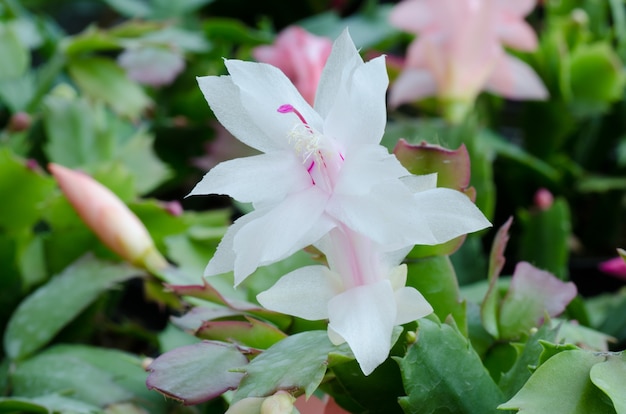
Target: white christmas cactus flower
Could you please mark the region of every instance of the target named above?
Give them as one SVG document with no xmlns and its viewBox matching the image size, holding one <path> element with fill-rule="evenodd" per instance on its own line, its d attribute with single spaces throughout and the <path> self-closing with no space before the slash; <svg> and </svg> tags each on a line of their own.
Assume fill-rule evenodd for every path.
<svg viewBox="0 0 626 414">
<path fill-rule="evenodd" d="M 410 174 L 380 143 L 386 123 L 385 95 L 388 80 L 383 56 L 364 63 L 357 51 L 346 30 L 335 42 L 319 83 L 313 109 L 281 71 L 267 64 L 229 60 L 224 61 L 231 76 L 210 76 L 198 78 L 200 88 L 219 121 L 240 141 L 264 153 L 224 162 L 211 169 L 189 194 L 227 194 L 240 201 L 253 203 L 254 210 L 237 220 L 228 230 L 205 271 L 206 276 L 234 271 L 236 286 L 258 267 L 276 262 L 317 241 L 339 225 L 365 235 L 389 251 L 414 244 L 436 244 L 442 242 L 441 234 L 462 234 L 483 228 L 489 224 L 480 211 L 462 194 L 453 190 L 431 189 L 425 205 L 415 196 L 416 189 Z M 439 219 L 447 212 L 457 220 Z M 437 220 L 429 220 L 431 214 L 437 214 Z"/>
<path fill-rule="evenodd" d="M 368 375 L 388 357 L 390 351 L 393 326 L 410 322 L 430 314 L 434 309 L 415 288 L 405 286 L 407 277 L 407 266 L 399 264 L 408 249 L 387 253 L 383 248 L 364 236 L 354 232 L 345 226 L 335 227 L 317 246 L 327 255 L 328 267 L 322 265 L 300 268 L 282 277 L 273 287 L 257 296 L 260 303 L 268 309 L 311 320 L 329 319 L 328 332 L 330 340 L 337 345 L 347 341 L 364 374 Z"/>
</svg>

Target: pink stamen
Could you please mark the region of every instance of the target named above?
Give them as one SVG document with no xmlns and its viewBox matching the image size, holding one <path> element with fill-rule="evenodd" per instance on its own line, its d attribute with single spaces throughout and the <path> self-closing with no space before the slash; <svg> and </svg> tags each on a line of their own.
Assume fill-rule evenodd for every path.
<svg viewBox="0 0 626 414">
<path fill-rule="evenodd" d="M 277 110 L 277 112 L 282 113 L 294 113 L 301 120 L 304 125 L 308 126 L 308 124 L 302 114 L 295 108 L 292 105 L 288 104 L 282 104 Z"/>
</svg>

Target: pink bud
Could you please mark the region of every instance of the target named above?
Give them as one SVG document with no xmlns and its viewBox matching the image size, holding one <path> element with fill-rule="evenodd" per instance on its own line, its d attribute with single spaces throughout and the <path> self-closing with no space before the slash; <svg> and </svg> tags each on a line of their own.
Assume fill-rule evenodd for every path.
<svg viewBox="0 0 626 414">
<path fill-rule="evenodd" d="M 24 112 L 17 112 L 11 116 L 8 127 L 9 131 L 16 132 L 24 131 L 30 127 L 31 123 L 31 117 L 28 113 Z"/>
<path fill-rule="evenodd" d="M 107 188 L 86 174 L 81 172 L 72 170 L 57 164 L 50 163 L 48 167 L 58 183 L 62 191 L 79 216 L 107 247 L 132 264 L 154 271 L 167 267 L 167 262 L 157 250 L 151 237 L 143 224 L 118 197 Z"/>
<path fill-rule="evenodd" d="M 268 63 L 282 70 L 293 83 L 304 98 L 312 105 L 323 68 L 332 48 L 332 43 L 330 39 L 316 36 L 297 26 L 291 26 L 282 31 L 276 38 L 274 45 L 268 46 L 259 46 L 253 50 L 253 55 L 259 62 Z"/>
<path fill-rule="evenodd" d="M 165 209 L 170 215 L 175 216 L 180 216 L 183 212 L 183 208 L 179 201 L 175 200 L 173 201 L 167 202 L 163 204 Z"/>
<path fill-rule="evenodd" d="M 534 195 L 534 203 L 536 207 L 543 211 L 548 210 L 552 205 L 554 201 L 554 197 L 550 191 L 544 188 L 540 188 Z"/>
<path fill-rule="evenodd" d="M 626 279 L 626 261 L 621 257 L 618 257 L 605 261 L 599 264 L 599 270 L 605 273 L 616 277 L 622 279 Z"/>
</svg>

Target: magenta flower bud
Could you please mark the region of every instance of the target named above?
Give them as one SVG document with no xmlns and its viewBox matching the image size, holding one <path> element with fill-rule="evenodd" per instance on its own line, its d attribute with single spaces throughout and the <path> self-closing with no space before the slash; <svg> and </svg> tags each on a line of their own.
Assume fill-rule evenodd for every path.
<svg viewBox="0 0 626 414">
<path fill-rule="evenodd" d="M 552 206 L 554 202 L 554 198 L 551 192 L 545 188 L 541 188 L 537 190 L 534 196 L 534 202 L 535 206 L 539 208 L 542 211 L 548 210 Z"/>
<path fill-rule="evenodd" d="M 84 222 L 107 247 L 129 262 L 151 271 L 161 270 L 168 266 L 166 259 L 158 252 L 151 237 L 143 224 L 138 218 L 114 193 L 85 173 L 69 169 L 60 165 L 51 163 L 48 167 L 67 199 Z"/>
</svg>

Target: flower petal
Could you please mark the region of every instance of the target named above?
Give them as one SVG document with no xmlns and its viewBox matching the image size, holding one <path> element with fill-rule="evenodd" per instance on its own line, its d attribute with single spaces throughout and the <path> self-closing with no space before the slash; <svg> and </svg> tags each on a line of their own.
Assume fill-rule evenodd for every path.
<svg viewBox="0 0 626 414">
<path fill-rule="evenodd" d="M 499 24 L 498 25 L 498 34 L 503 43 L 510 47 L 520 50 L 531 51 L 536 49 L 537 45 L 537 37 L 531 26 L 526 23 L 523 19 L 517 19 L 513 17 L 506 16 L 506 20 Z"/>
<path fill-rule="evenodd" d="M 321 131 L 322 123 L 320 117 L 310 106 L 287 77 L 277 68 L 267 64 L 234 60 L 226 60 L 225 64 L 232 78 L 233 83 L 239 87 L 242 104 L 246 109 L 251 121 L 257 125 L 280 146 L 284 148 L 289 147 L 288 134 L 299 121 L 295 115 L 279 113 L 276 109 L 285 104 L 290 104 L 300 112 L 308 124 Z"/>
<path fill-rule="evenodd" d="M 464 234 L 480 230 L 492 225 L 485 217 L 481 211 L 475 206 L 467 196 L 460 192 L 455 190 L 443 188 L 435 188 L 435 189 L 419 192 L 413 196 L 417 202 L 413 214 L 420 216 L 428 226 L 431 233 L 436 240 L 437 244 L 442 243 Z"/>
<path fill-rule="evenodd" d="M 497 0 L 497 7 L 502 10 L 520 17 L 523 17 L 529 14 L 536 6 L 537 0 Z"/>
<path fill-rule="evenodd" d="M 390 23 L 394 26 L 405 31 L 413 33 L 418 33 L 426 28 L 433 20 L 433 12 L 432 5 L 425 1 L 419 0 L 409 0 L 398 3 L 391 11 L 389 17 Z"/>
<path fill-rule="evenodd" d="M 341 283 L 337 275 L 324 266 L 308 266 L 293 271 L 282 277 L 269 289 L 257 295 L 257 299 L 261 305 L 267 309 L 291 315 L 309 320 L 319 320 L 328 318 L 328 303 L 340 290 Z"/>
<path fill-rule="evenodd" d="M 255 215 L 255 219 L 243 226 L 234 237 L 233 244 L 236 257 L 234 267 L 236 284 L 241 281 L 255 270 L 258 266 L 273 263 L 280 260 L 309 245 L 314 243 L 334 226 L 332 222 L 322 216 L 327 197 L 324 193 L 315 187 L 291 195 L 275 206 L 270 209 L 257 210 L 245 216 Z"/>
<path fill-rule="evenodd" d="M 305 189 L 311 186 L 311 180 L 302 164 L 291 151 L 276 151 L 270 153 L 236 159 L 220 163 L 208 172 L 194 188 L 188 196 L 203 194 L 227 194 L 242 202 L 279 201 L 284 198 L 287 193 Z"/>
<path fill-rule="evenodd" d="M 433 308 L 426 300 L 421 293 L 412 287 L 404 287 L 395 291 L 395 298 L 397 306 L 397 313 L 395 323 L 395 325 L 399 325 L 411 322 L 428 315 L 433 312 Z"/>
<path fill-rule="evenodd" d="M 525 99 L 544 100 L 548 98 L 548 92 L 539 77 L 528 64 L 516 58 L 504 54 L 497 62 L 492 73 L 487 82 L 486 87 L 487 90 L 510 99 Z"/>
<path fill-rule="evenodd" d="M 261 151 L 266 152 L 282 148 L 283 146 L 278 144 L 265 131 L 258 127 L 254 120 L 250 117 L 242 104 L 239 88 L 233 83 L 230 76 L 206 76 L 197 78 L 199 86 L 216 117 L 225 128 L 242 142 L 252 147 Z"/>
<path fill-rule="evenodd" d="M 426 70 L 410 69 L 410 68 L 403 71 L 390 88 L 389 103 L 390 107 L 396 107 L 402 104 L 412 102 L 435 94 L 437 90 L 436 81 L 432 73 Z"/>
<path fill-rule="evenodd" d="M 364 64 L 360 60 L 352 72 L 344 70 L 344 75 L 342 79 L 342 84 L 337 90 L 332 108 L 326 117 L 324 125 L 324 134 L 331 136 L 347 147 L 366 144 L 378 144 L 382 138 L 386 122 L 386 105 L 385 97 L 388 84 L 388 78 L 383 55 Z"/>
<path fill-rule="evenodd" d="M 374 284 L 356 287 L 334 297 L 328 304 L 329 322 L 329 328 L 342 337 L 348 343 L 358 362 L 364 374 L 368 375 L 388 357 L 391 346 L 391 336 L 396 316 L 396 310 L 395 297 L 389 281 L 385 280 Z"/>
<path fill-rule="evenodd" d="M 430 174 L 416 175 L 412 175 L 406 176 L 401 178 L 401 180 L 407 187 L 413 193 L 424 191 L 436 188 L 437 184 L 438 174 L 436 173 L 432 173 Z"/>
</svg>

